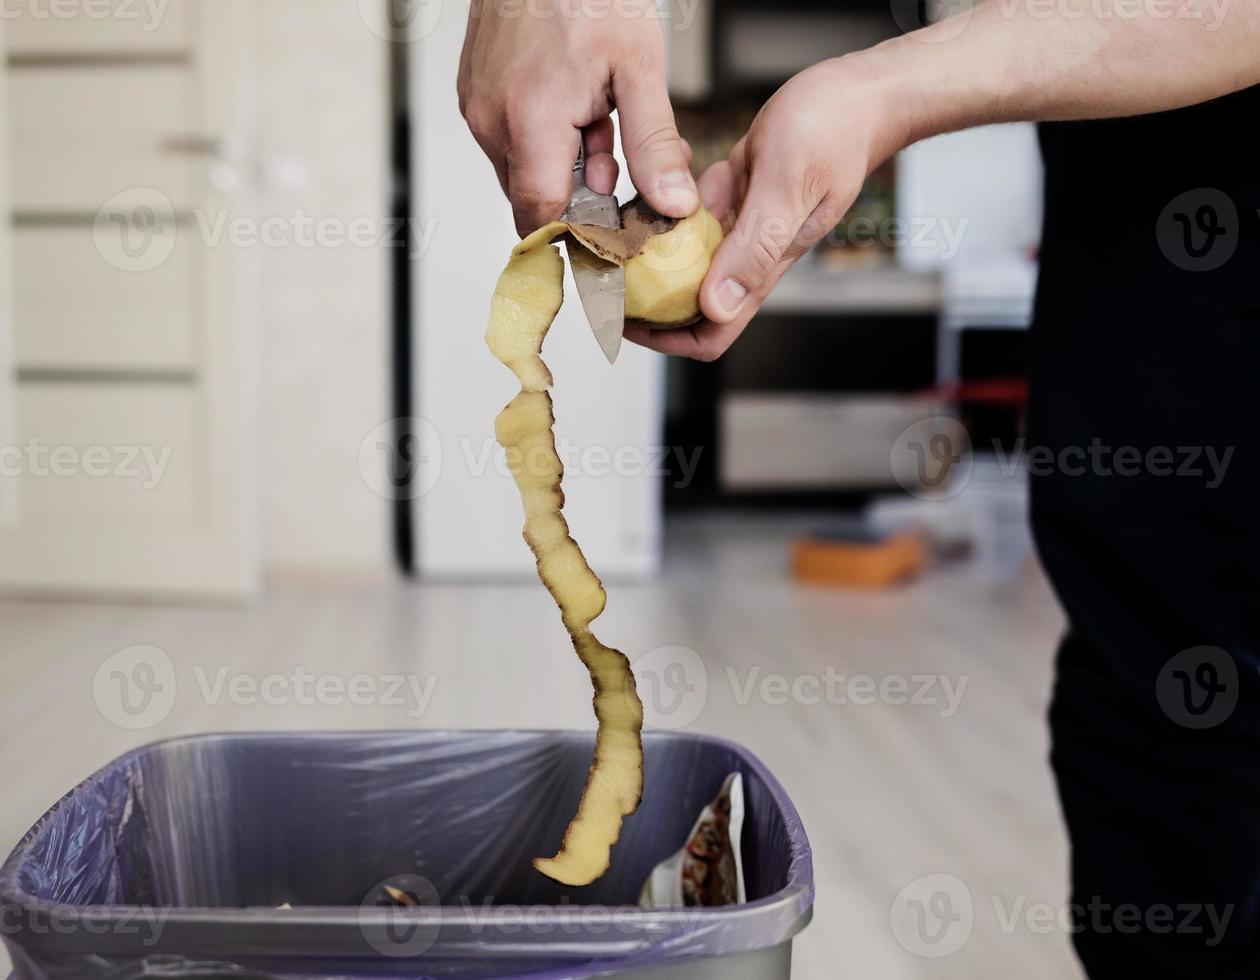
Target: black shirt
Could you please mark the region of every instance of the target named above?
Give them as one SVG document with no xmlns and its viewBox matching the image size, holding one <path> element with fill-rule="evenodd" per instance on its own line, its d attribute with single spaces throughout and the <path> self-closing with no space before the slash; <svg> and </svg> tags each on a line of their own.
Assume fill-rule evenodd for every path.
<svg viewBox="0 0 1260 980">
<path fill-rule="evenodd" d="M 1260 87 L 1200 106 L 1125 120 L 1048 124 L 1040 130 L 1046 175 L 1042 268 L 1030 352 L 1029 444 L 1043 451 L 1032 477 L 1032 516 L 1039 552 L 1069 617 L 1052 711 L 1055 768 L 1072 843 L 1074 900 L 1149 908 L 1193 902 L 1233 909 L 1227 935 L 1209 944 L 1204 933 L 1096 928 L 1086 922 L 1074 939 L 1091 977 L 1260 977 L 1260 417 Z"/>
</svg>

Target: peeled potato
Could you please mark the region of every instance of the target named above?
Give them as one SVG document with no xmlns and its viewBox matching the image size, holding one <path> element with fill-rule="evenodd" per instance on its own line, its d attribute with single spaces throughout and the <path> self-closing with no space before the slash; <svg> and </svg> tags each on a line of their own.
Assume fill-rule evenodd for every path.
<svg viewBox="0 0 1260 980">
<path fill-rule="evenodd" d="M 554 223 L 540 229 L 517 245 L 495 289 L 487 335 L 489 349 L 518 377 L 523 389 L 496 419 L 496 434 L 522 497 L 525 513 L 524 538 L 535 555 L 541 580 L 554 597 L 577 654 L 591 675 L 598 723 L 594 759 L 577 812 L 555 857 L 533 861 L 536 870 L 571 887 L 590 884 L 606 872 L 623 820 L 638 808 L 643 786 L 642 710 L 628 658 L 595 637 L 589 624 L 603 612 L 607 598 L 601 582 L 588 565 L 563 516 L 563 466 L 554 446 L 551 373 L 540 357 L 543 341 L 563 301 L 563 261 L 553 240 L 567 234 L 575 244 L 625 268 L 627 316 L 669 326 L 693 321 L 700 315 L 696 297 L 722 233 L 716 221 L 706 211 L 681 221 L 666 220 L 634 202 L 622 209 L 623 228 L 609 229 Z"/>
<path fill-rule="evenodd" d="M 590 226 L 553 224 L 552 238 L 562 228 L 588 250 L 625 269 L 625 318 L 648 326 L 665 328 L 687 326 L 701 318 L 698 294 L 723 235 L 720 224 L 714 216 L 702 209 L 690 217 L 680 220 L 663 218 L 637 199 L 621 208 L 622 228 L 609 230 Z"/>
<path fill-rule="evenodd" d="M 701 317 L 698 299 L 699 290 L 709 270 L 713 256 L 723 237 L 720 224 L 708 211 L 702 210 L 676 224 L 671 230 L 648 240 L 643 250 L 625 264 L 625 314 L 627 319 L 642 322 L 650 326 L 672 327 L 685 326 L 695 322 Z"/>
</svg>

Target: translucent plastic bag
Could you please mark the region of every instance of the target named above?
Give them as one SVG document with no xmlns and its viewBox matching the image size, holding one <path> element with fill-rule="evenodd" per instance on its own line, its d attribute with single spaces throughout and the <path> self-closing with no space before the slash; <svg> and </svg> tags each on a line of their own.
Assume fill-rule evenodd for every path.
<svg viewBox="0 0 1260 980">
<path fill-rule="evenodd" d="M 814 895 L 810 851 L 800 820 L 782 788 L 753 756 L 729 742 L 672 734 L 646 734 L 646 790 L 641 810 L 627 821 L 608 874 L 586 889 L 570 890 L 532 871 L 530 857 L 555 852 L 580 794 L 591 759 L 592 737 L 576 733 L 414 732 L 402 734 L 227 735 L 158 743 L 125 756 L 80 785 L 39 822 L 0 871 L 2 933 L 14 959 L 17 980 L 71 980 L 141 978 L 521 977 L 656 976 L 785 977 L 792 938 L 809 920 Z M 743 773 L 747 813 L 742 842 L 749 904 L 723 909 L 642 910 L 635 903 L 645 876 L 684 842 L 692 823 L 731 771 Z M 399 909 L 386 893 L 387 886 L 409 894 L 419 907 Z"/>
</svg>

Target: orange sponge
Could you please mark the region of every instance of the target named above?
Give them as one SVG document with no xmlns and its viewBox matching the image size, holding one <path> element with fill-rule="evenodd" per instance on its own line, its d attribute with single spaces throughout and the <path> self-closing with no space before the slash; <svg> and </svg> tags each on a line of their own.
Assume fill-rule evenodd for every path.
<svg viewBox="0 0 1260 980">
<path fill-rule="evenodd" d="M 792 546 L 792 569 L 794 577 L 803 582 L 871 588 L 884 587 L 915 575 L 926 566 L 928 558 L 927 542 L 920 531 L 909 530 L 882 537 L 866 535 L 844 536 L 813 536 L 796 539 Z"/>
</svg>

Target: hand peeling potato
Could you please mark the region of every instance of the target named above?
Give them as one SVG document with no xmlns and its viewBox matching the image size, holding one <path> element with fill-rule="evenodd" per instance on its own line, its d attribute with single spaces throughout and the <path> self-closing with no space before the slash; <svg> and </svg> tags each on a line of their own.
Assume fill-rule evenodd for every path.
<svg viewBox="0 0 1260 980">
<path fill-rule="evenodd" d="M 488 347 L 518 378 L 523 389 L 496 419 L 496 433 L 521 494 L 525 511 L 524 537 L 535 556 L 541 580 L 555 599 L 576 651 L 592 677 L 597 728 L 594 759 L 577 812 L 555 857 L 533 861 L 536 870 L 568 886 L 586 886 L 605 873 L 624 818 L 638 809 L 643 783 L 642 708 L 627 657 L 598 640 L 588 627 L 605 609 L 606 595 L 601 582 L 588 565 L 563 516 L 562 463 L 555 449 L 551 396 L 552 375 L 540 357 L 542 343 L 563 301 L 563 261 L 552 241 L 562 235 L 626 269 L 626 317 L 653 317 L 657 323 L 682 323 L 700 316 L 696 297 L 722 233 L 715 219 L 705 211 L 681 221 L 661 218 L 631 203 L 622 211 L 624 228 L 620 231 L 554 223 L 540 229 L 517 245 L 495 289 L 487 335 Z"/>
</svg>

